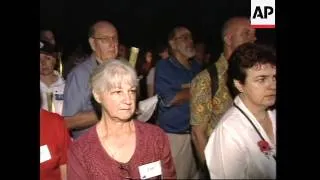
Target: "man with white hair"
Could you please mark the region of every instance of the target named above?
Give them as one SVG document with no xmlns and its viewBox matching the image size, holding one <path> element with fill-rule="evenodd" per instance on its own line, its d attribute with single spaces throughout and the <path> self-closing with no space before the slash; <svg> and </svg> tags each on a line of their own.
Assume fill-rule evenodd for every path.
<svg viewBox="0 0 320 180">
<path fill-rule="evenodd" d="M 160 127 L 166 132 L 169 138 L 170 145 L 176 168 L 177 174 L 177 179 L 198 179 L 198 172 L 195 157 L 193 153 L 191 138 L 189 102 L 190 98 L 190 84 L 192 79 L 201 69 L 199 63 L 195 60 L 191 59 L 195 54 L 194 46 L 191 32 L 187 28 L 179 26 L 173 29 L 173 31 L 169 34 L 168 41 L 172 55 L 168 60 L 160 60 L 156 67 L 155 78 L 155 82 L 156 92 L 161 99 L 159 104 L 158 119 Z"/>
</svg>

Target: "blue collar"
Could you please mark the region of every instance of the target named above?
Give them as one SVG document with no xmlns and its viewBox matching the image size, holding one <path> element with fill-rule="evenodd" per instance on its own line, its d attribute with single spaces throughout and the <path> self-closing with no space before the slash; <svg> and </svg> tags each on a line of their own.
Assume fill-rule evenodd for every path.
<svg viewBox="0 0 320 180">
<path fill-rule="evenodd" d="M 190 71 L 190 70 L 184 67 L 175 57 L 171 56 L 168 58 L 168 62 L 169 61 L 175 66 L 179 68 L 184 69 Z M 190 64 L 192 68 L 193 64 L 192 60 L 191 59 L 191 63 Z"/>
</svg>

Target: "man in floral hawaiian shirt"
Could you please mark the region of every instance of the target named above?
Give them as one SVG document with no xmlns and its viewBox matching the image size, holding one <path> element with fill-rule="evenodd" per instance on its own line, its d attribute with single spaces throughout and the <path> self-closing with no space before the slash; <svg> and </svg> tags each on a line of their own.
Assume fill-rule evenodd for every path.
<svg viewBox="0 0 320 180">
<path fill-rule="evenodd" d="M 191 118 L 190 122 L 192 126 L 192 139 L 198 153 L 200 159 L 200 163 L 205 170 L 205 165 L 204 148 L 212 131 L 218 122 L 218 121 L 225 112 L 232 104 L 232 98 L 226 84 L 227 79 L 228 59 L 235 48 L 244 43 L 249 42 L 253 42 L 256 40 L 255 31 L 250 25 L 249 19 L 245 17 L 232 17 L 224 25 L 222 31 L 223 48 L 224 50 L 221 54 L 217 62 L 213 64 L 217 69 L 218 88 L 214 96 L 211 95 L 211 81 L 209 72 L 206 69 L 201 72 L 192 80 L 191 87 L 191 103 L 190 108 L 191 114 Z"/>
</svg>

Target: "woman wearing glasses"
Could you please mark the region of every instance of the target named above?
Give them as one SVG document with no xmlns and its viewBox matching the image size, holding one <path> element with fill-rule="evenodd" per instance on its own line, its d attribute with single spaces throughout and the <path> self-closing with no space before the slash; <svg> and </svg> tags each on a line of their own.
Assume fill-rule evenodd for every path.
<svg viewBox="0 0 320 180">
<path fill-rule="evenodd" d="M 68 155 L 68 180 L 119 179 L 144 179 L 155 178 L 172 179 L 176 178 L 176 174 L 170 150 L 168 139 L 164 132 L 159 128 L 153 125 L 141 122 L 134 119 L 134 115 L 136 110 L 136 99 L 137 77 L 136 72 L 128 62 L 120 60 L 110 60 L 103 63 L 94 70 L 90 79 L 90 84 L 94 98 L 101 106 L 102 114 L 99 122 L 94 126 L 85 134 L 78 139 L 71 145 Z"/>
<path fill-rule="evenodd" d="M 223 179 L 227 178 L 236 179 L 276 179 L 276 120 L 275 111 L 269 108 L 274 105 L 276 100 L 276 57 L 274 52 L 263 46 L 250 43 L 246 43 L 238 47 L 231 56 L 228 75 L 230 87 L 236 94 L 233 105 L 224 115 L 210 137 L 205 150 L 205 155 L 211 179 Z"/>
</svg>

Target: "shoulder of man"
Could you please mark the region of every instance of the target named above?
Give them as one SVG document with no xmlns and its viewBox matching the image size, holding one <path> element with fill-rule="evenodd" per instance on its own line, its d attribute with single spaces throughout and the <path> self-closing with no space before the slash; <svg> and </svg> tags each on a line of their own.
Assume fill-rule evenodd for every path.
<svg viewBox="0 0 320 180">
<path fill-rule="evenodd" d="M 208 80 L 209 82 L 210 78 L 210 75 L 207 68 L 204 69 L 200 72 L 193 78 L 192 82 L 196 83 L 200 81 L 204 81 Z"/>
<path fill-rule="evenodd" d="M 161 66 L 163 66 L 169 64 L 170 62 L 169 63 L 169 58 L 167 59 L 161 59 L 156 63 L 156 67 Z"/>
<path fill-rule="evenodd" d="M 171 62 L 168 61 L 170 60 L 162 60 L 164 59 L 160 60 L 156 63 L 155 69 L 156 67 L 155 74 L 155 75 L 159 74 L 160 71 L 161 75 L 163 73 L 165 73 L 169 71 L 168 67 L 169 67 L 173 66 Z"/>
<path fill-rule="evenodd" d="M 93 63 L 96 63 L 92 58 L 90 55 L 89 57 L 87 57 L 84 61 L 77 65 L 72 69 L 70 73 L 75 73 L 75 74 L 79 73 L 83 73 L 86 72 L 91 73 L 91 72 L 95 66 L 94 66 L 95 64 Z"/>
</svg>

